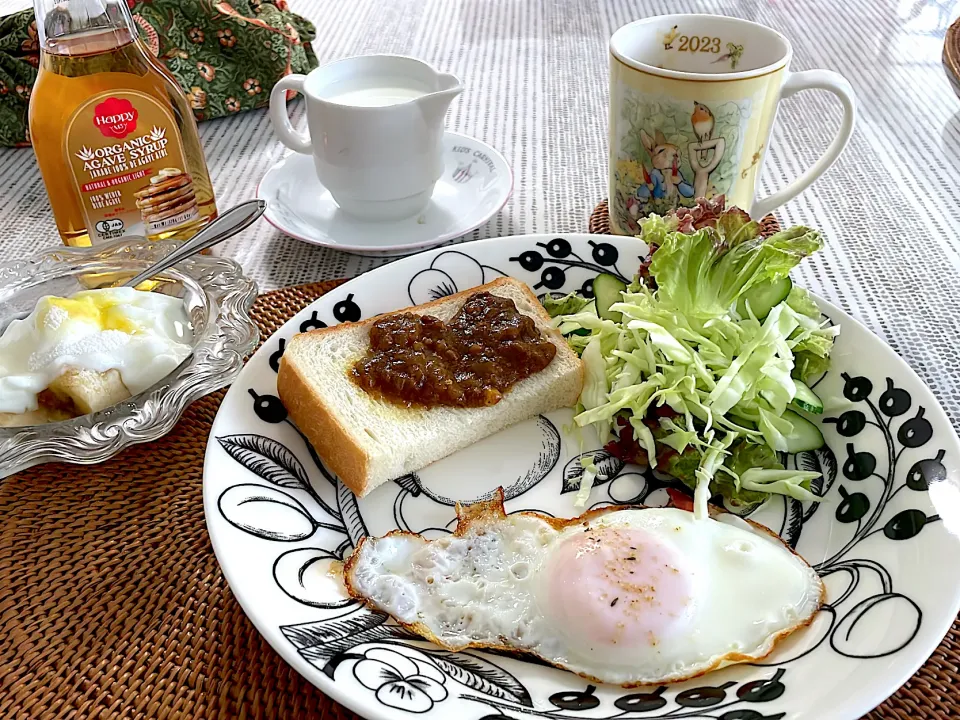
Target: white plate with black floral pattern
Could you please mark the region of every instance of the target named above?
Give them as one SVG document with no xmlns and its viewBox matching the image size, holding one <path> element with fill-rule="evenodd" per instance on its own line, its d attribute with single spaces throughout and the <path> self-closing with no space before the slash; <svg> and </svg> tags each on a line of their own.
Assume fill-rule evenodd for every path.
<svg viewBox="0 0 960 720">
<path fill-rule="evenodd" d="M 822 302 L 823 313 L 841 328 L 830 370 L 817 387 L 827 406 L 820 425 L 829 447 L 787 458 L 789 465 L 822 471 L 824 501 L 817 506 L 776 498 L 752 516 L 775 530 L 819 571 L 828 589 L 827 603 L 809 627 L 793 636 L 760 664 L 734 666 L 681 684 L 630 690 L 590 684 L 577 676 L 533 662 L 477 651 L 451 653 L 415 638 L 382 615 L 345 598 L 335 568 L 363 536 L 403 528 L 435 537 L 451 531 L 455 500 L 469 501 L 500 484 L 508 489 L 507 512 L 534 509 L 558 516 L 573 516 L 574 476 L 583 450 L 603 464 L 609 478 L 593 490 L 590 502 L 664 504 L 668 498 L 664 483 L 642 468 L 623 464 L 603 452 L 595 438 L 567 437 L 572 411 L 559 411 L 524 422 L 358 500 L 320 463 L 292 423 L 276 395 L 276 370 L 286 341 L 299 332 L 418 304 L 510 274 L 541 292 L 589 291 L 598 272 L 632 277 L 647 248 L 635 238 L 585 235 L 530 236 L 483 240 L 454 250 L 436 249 L 381 267 L 333 290 L 295 316 L 254 355 L 227 395 L 213 425 L 204 467 L 205 512 L 215 551 L 230 585 L 243 608 L 276 651 L 326 694 L 370 720 L 405 720 L 417 715 L 438 720 L 698 718 L 750 720 L 858 718 L 889 696 L 919 668 L 947 632 L 960 607 L 960 444 L 945 414 L 914 372 L 887 346 L 839 309 Z"/>
</svg>

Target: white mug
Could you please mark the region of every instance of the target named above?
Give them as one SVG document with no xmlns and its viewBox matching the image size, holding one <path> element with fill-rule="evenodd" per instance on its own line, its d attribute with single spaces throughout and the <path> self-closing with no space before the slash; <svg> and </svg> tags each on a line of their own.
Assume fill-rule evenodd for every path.
<svg viewBox="0 0 960 720">
<path fill-rule="evenodd" d="M 799 194 L 835 162 L 851 136 L 855 120 L 855 98 L 849 83 L 839 74 L 827 70 L 789 71 L 792 49 L 787 37 L 766 26 L 732 17 L 681 14 L 649 17 L 621 27 L 611 38 L 609 200 L 611 228 L 616 234 L 637 234 L 637 219 L 694 204 L 698 197 L 726 196 L 729 204 L 736 204 L 758 219 Z M 806 89 L 827 89 L 840 99 L 844 112 L 839 131 L 820 159 L 784 189 L 761 199 L 755 195 L 780 100 Z"/>
<path fill-rule="evenodd" d="M 413 58 L 385 55 L 367 55 L 339 60 L 313 70 L 309 75 L 288 75 L 275 84 L 270 97 L 270 118 L 275 131 L 283 144 L 296 152 L 313 155 L 317 177 L 343 211 L 359 219 L 380 221 L 399 220 L 423 211 L 443 170 L 442 149 L 444 118 L 450 103 L 463 89 L 459 80 L 451 74 L 439 73 L 427 64 Z M 305 95 L 309 138 L 293 130 L 286 109 L 286 93 L 291 89 Z"/>
</svg>

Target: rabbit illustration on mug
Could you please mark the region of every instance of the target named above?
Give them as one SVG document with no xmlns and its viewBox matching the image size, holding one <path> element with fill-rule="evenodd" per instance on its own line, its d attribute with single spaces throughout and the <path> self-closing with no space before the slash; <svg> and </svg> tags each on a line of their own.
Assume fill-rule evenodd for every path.
<svg viewBox="0 0 960 720">
<path fill-rule="evenodd" d="M 644 183 L 637 187 L 635 196 L 641 200 L 661 199 L 671 203 L 675 202 L 678 194 L 685 198 L 693 198 L 694 188 L 683 176 L 680 169 L 680 151 L 677 145 L 668 143 L 661 130 L 656 130 L 653 137 L 641 130 L 640 135 L 642 144 L 650 155 L 653 168 L 648 174 L 644 169 Z"/>
</svg>

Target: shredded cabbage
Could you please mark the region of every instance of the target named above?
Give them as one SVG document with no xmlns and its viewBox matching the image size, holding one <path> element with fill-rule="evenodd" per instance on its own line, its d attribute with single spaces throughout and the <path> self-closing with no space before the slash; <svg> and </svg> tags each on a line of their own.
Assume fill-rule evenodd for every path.
<svg viewBox="0 0 960 720">
<path fill-rule="evenodd" d="M 581 466 L 583 471 L 579 488 L 573 504 L 575 508 L 583 508 L 586 504 L 595 481 L 599 477 L 599 472 L 591 455 L 580 459 Z"/>
<path fill-rule="evenodd" d="M 560 304 L 578 311 L 555 317 L 555 324 L 581 355 L 586 370 L 580 410 L 574 421 L 580 426 L 595 425 L 604 440 L 617 437 L 613 432 L 617 418 L 625 418 L 646 461 L 694 488 L 696 516 L 707 517 L 707 501 L 716 494 L 737 508 L 757 506 L 773 493 L 807 501 L 816 499 L 808 485 L 817 474 L 783 469 L 775 453 L 785 451 L 792 426 L 783 416 L 797 392 L 796 382 L 824 369 L 837 331 L 823 324 L 817 304 L 807 292 L 796 287 L 760 321 L 748 307 L 746 318 L 737 314 L 737 302 L 750 288 L 785 277 L 802 259 L 823 246 L 820 234 L 798 226 L 761 239 L 758 225 L 734 207 L 713 219 L 712 224 L 680 233 L 677 218 L 652 215 L 641 222 L 642 236 L 653 249 L 647 281 L 638 277 L 609 309 L 623 315 L 620 323 L 598 317 L 595 303 L 581 306 L 567 297 Z M 577 501 L 584 504 L 597 474 L 586 465 Z"/>
</svg>

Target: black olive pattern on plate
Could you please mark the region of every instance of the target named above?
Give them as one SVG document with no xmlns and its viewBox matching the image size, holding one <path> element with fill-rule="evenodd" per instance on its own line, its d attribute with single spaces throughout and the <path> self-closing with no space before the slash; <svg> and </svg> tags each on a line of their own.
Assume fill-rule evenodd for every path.
<svg viewBox="0 0 960 720">
<path fill-rule="evenodd" d="M 628 283 L 632 279 L 623 274 L 618 267 L 621 252 L 613 245 L 606 242 L 587 241 L 592 250 L 590 260 L 586 260 L 574 251 L 570 242 L 566 238 L 558 237 L 546 243 L 538 242 L 534 248 L 509 258 L 510 262 L 515 262 L 528 272 L 540 272 L 539 281 L 532 284 L 533 290 L 546 292 L 557 291 L 568 286 L 567 272 L 573 268 L 589 271 L 589 275 L 576 290 L 587 298 L 594 298 L 593 279 L 598 273 L 609 273 Z M 643 259 L 636 257 L 636 265 Z"/>
</svg>

